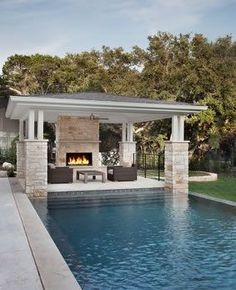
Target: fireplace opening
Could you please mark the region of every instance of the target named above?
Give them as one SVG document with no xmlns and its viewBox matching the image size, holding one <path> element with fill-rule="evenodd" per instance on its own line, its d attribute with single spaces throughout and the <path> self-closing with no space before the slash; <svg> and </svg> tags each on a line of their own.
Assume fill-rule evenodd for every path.
<svg viewBox="0 0 236 290">
<path fill-rule="evenodd" d="M 91 166 L 92 164 L 92 153 L 90 152 L 82 152 L 78 153 L 66 153 L 66 165 L 71 166 Z"/>
</svg>

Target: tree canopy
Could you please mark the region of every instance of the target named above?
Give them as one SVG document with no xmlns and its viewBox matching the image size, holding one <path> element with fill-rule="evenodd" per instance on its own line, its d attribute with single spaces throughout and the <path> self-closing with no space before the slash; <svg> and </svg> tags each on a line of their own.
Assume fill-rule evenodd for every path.
<svg viewBox="0 0 236 290">
<path fill-rule="evenodd" d="M 129 53 L 121 48 L 114 48 L 104 47 L 99 51 L 95 50 L 73 54 L 68 54 L 63 57 L 36 54 L 32 55 L 14 55 L 8 58 L 3 67 L 2 76 L 0 76 L 0 94 L 6 95 L 11 94 L 20 95 L 96 91 L 130 96 L 143 97 L 167 101 L 176 101 L 207 105 L 208 110 L 199 114 L 188 117 L 186 121 L 186 139 L 190 139 L 190 152 L 199 158 L 212 149 L 221 148 L 225 150 L 232 145 L 236 137 L 236 45 L 231 36 L 221 37 L 214 41 L 210 41 L 201 34 L 181 34 L 177 36 L 167 33 L 160 32 L 148 38 L 149 43 L 146 49 L 135 46 Z M 144 124 L 137 124 L 137 139 L 140 149 L 148 151 L 162 148 L 163 141 L 170 133 L 170 124 L 168 120 L 156 122 L 151 122 Z"/>
</svg>

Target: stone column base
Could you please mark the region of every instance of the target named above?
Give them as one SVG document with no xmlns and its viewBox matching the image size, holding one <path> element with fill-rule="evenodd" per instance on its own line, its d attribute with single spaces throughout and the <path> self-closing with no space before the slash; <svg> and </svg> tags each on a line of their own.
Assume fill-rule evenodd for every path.
<svg viewBox="0 0 236 290">
<path fill-rule="evenodd" d="M 16 167 L 17 173 L 17 177 L 20 179 L 24 179 L 25 177 L 25 143 L 24 141 L 20 141 L 16 143 L 17 149 L 17 169 Z"/>
<path fill-rule="evenodd" d="M 188 165 L 189 161 L 188 154 L 188 141 L 169 141 L 165 143 L 165 189 L 175 194 L 182 193 L 188 194 Z"/>
<path fill-rule="evenodd" d="M 25 189 L 26 193 L 30 196 L 39 197 L 47 195 L 47 140 L 24 140 L 25 146 Z"/>
<path fill-rule="evenodd" d="M 126 165 L 131 166 L 133 164 L 134 160 L 134 155 L 136 152 L 136 142 L 119 142 L 119 146 L 120 162 L 121 165 L 128 164 Z"/>
</svg>

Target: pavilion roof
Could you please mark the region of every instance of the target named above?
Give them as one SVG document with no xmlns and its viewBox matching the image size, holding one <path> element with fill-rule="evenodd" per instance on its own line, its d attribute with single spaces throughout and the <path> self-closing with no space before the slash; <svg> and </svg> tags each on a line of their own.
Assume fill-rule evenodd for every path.
<svg viewBox="0 0 236 290">
<path fill-rule="evenodd" d="M 108 123 L 137 122 L 141 122 L 161 119 L 170 118 L 174 115 L 187 115 L 193 113 L 197 113 L 208 108 L 206 106 L 177 102 L 171 102 L 161 101 L 144 98 L 120 96 L 103 93 L 91 92 L 84 92 L 86 93 L 64 94 L 30 95 L 26 96 L 10 96 L 6 113 L 6 117 L 13 119 L 23 119 L 27 118 L 29 110 L 43 110 L 45 121 L 56 122 L 58 115 L 81 116 L 89 116 L 92 114 L 97 117 L 101 118 L 101 122 Z"/>
</svg>

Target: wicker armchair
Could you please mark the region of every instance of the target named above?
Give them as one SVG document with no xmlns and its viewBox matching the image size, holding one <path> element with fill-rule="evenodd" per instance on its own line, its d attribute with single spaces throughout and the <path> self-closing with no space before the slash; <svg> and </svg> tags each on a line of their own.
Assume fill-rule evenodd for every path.
<svg viewBox="0 0 236 290">
<path fill-rule="evenodd" d="M 113 181 L 132 181 L 137 180 L 137 166 L 135 165 L 130 166 L 132 167 L 114 166 L 108 166 L 107 169 L 107 176 L 108 180 Z"/>
<path fill-rule="evenodd" d="M 72 183 L 73 181 L 73 169 L 68 167 L 59 167 L 51 168 L 49 165 L 48 168 L 48 183 Z"/>
</svg>

